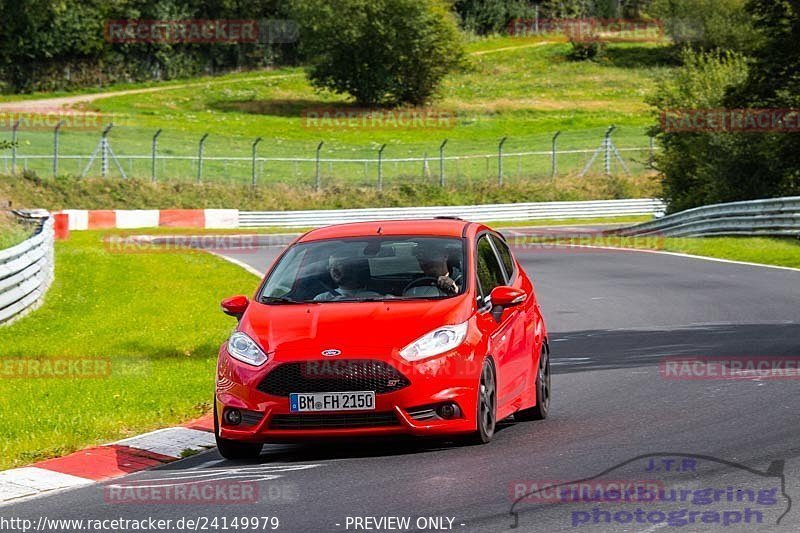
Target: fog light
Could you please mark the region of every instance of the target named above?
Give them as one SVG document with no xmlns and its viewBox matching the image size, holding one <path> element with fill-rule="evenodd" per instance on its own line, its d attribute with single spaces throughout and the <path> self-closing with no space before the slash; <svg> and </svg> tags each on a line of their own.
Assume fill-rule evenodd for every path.
<svg viewBox="0 0 800 533">
<path fill-rule="evenodd" d="M 446 419 L 450 419 L 460 415 L 460 411 L 457 405 L 452 403 L 447 403 L 442 405 L 437 409 L 437 413 L 441 418 Z"/>
<path fill-rule="evenodd" d="M 227 424 L 232 425 L 239 425 L 242 420 L 242 416 L 241 412 L 237 409 L 227 409 L 224 414 L 224 420 Z"/>
</svg>

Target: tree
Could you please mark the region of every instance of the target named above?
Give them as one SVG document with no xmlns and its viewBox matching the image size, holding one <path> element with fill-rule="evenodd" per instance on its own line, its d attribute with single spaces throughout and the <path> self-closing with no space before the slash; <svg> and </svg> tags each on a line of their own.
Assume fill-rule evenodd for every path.
<svg viewBox="0 0 800 533">
<path fill-rule="evenodd" d="M 671 211 L 678 211 L 696 206 L 738 199 L 736 192 L 728 187 L 728 181 L 720 178 L 723 168 L 729 167 L 731 154 L 738 150 L 739 140 L 735 134 L 697 131 L 672 131 L 659 125 L 652 129 L 662 148 L 655 158 L 655 166 L 661 172 L 665 198 Z M 747 75 L 747 61 L 742 55 L 721 51 L 703 52 L 685 48 L 681 55 L 683 66 L 659 81 L 656 93 L 649 100 L 660 115 L 689 110 L 711 110 L 721 108 L 729 88 L 743 83 Z"/>
<path fill-rule="evenodd" d="M 753 54 L 754 60 L 745 82 L 731 89 L 724 102 L 728 108 L 774 109 L 797 111 L 800 107 L 800 49 L 797 44 L 800 40 L 800 7 L 796 2 L 788 0 L 751 0 L 748 5 L 764 43 Z M 730 167 L 722 170 L 721 177 L 740 192 L 742 199 L 800 194 L 800 132 L 795 129 L 791 132 L 782 131 L 742 134 L 740 148 L 730 159 Z M 800 117 L 794 117 L 795 128 Z"/>
<path fill-rule="evenodd" d="M 701 49 L 720 49 L 748 53 L 758 47 L 759 36 L 753 25 L 753 19 L 746 7 L 747 0 L 655 0 L 648 10 L 652 16 L 663 21 L 666 33 L 676 42 L 688 44 Z"/>
<path fill-rule="evenodd" d="M 461 65 L 465 58 L 462 38 L 454 15 L 442 0 L 301 0 L 296 3 L 296 16 L 301 28 L 301 51 L 309 64 L 308 76 L 314 86 L 353 96 L 358 104 L 367 106 L 405 104 L 421 105 L 432 97 L 445 75 Z"/>
</svg>

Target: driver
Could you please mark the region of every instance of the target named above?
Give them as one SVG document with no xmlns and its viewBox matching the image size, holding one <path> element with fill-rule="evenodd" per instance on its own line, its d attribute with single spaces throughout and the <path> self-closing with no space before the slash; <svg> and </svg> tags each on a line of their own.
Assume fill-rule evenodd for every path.
<svg viewBox="0 0 800 533">
<path fill-rule="evenodd" d="M 365 258 L 356 258 L 340 256 L 330 256 L 328 262 L 328 272 L 337 288 L 321 293 L 314 297 L 314 301 L 329 301 L 374 298 L 381 298 L 383 295 L 365 288 L 370 277 L 369 261 Z"/>
<path fill-rule="evenodd" d="M 451 273 L 448 264 L 448 254 L 446 249 L 429 242 L 421 241 L 413 251 L 423 272 L 423 276 L 419 280 L 429 279 L 427 284 L 421 281 L 419 285 L 410 287 L 404 294 L 408 296 L 437 296 L 458 294 L 460 287 L 456 280 L 460 278 L 458 271 Z"/>
</svg>

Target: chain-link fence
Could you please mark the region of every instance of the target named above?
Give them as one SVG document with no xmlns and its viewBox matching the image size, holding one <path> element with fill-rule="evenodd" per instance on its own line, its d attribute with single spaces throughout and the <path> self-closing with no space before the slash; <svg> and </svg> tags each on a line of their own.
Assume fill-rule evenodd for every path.
<svg viewBox="0 0 800 533">
<path fill-rule="evenodd" d="M 5 137 L 13 142 L 13 147 L 0 155 L 0 168 L 5 174 L 32 171 L 43 177 L 69 175 L 86 177 L 135 178 L 156 181 L 189 181 L 265 185 L 283 183 L 289 185 L 309 185 L 323 188 L 342 183 L 380 188 L 400 183 L 446 184 L 491 181 L 499 184 L 535 178 L 565 175 L 638 175 L 650 170 L 656 148 L 643 129 L 630 128 L 569 131 L 481 141 L 461 139 L 433 139 L 428 143 L 367 143 L 359 147 L 336 142 L 226 137 L 203 134 L 193 137 L 186 133 L 150 132 L 108 126 L 101 131 L 61 131 L 56 127 L 51 130 L 12 131 Z"/>
</svg>

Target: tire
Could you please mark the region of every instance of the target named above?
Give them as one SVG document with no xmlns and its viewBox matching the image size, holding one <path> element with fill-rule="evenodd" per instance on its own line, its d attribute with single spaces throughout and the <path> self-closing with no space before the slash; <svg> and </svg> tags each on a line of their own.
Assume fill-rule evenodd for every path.
<svg viewBox="0 0 800 533">
<path fill-rule="evenodd" d="M 496 376 L 493 365 L 489 359 L 486 359 L 483 364 L 479 383 L 478 394 L 478 403 L 476 411 L 477 417 L 477 430 L 464 439 L 464 444 L 486 444 L 490 442 L 494 435 L 496 427 L 497 394 L 496 383 Z"/>
<path fill-rule="evenodd" d="M 214 407 L 213 411 L 214 417 L 214 431 L 216 443 L 218 451 L 223 458 L 230 460 L 251 460 L 259 457 L 263 447 L 262 443 L 257 443 L 241 442 L 219 437 L 219 426 L 217 413 L 216 398 L 214 398 Z"/>
<path fill-rule="evenodd" d="M 536 401 L 536 406 L 519 411 L 514 414 L 515 421 L 527 421 L 542 420 L 547 418 L 550 406 L 551 392 L 551 377 L 549 352 L 544 345 L 541 352 L 535 385 Z"/>
</svg>

